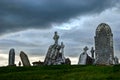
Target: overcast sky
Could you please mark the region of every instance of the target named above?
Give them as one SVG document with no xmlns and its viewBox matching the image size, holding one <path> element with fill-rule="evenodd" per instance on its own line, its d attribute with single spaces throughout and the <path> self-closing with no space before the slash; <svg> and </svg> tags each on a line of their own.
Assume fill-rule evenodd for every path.
<svg viewBox="0 0 120 80">
<path fill-rule="evenodd" d="M 120 60 L 120 36 L 119 38 L 120 30 L 120 0 L 0 0 L 0 66 L 4 66 L 8 64 L 8 54 L 10 49 L 14 47 L 16 54 L 16 62 L 14 63 L 18 64 L 18 61 L 20 61 L 19 55 L 20 51 L 24 51 L 28 56 L 30 60 L 31 64 L 34 61 L 39 61 L 39 60 L 43 61 L 48 49 L 48 47 L 54 43 L 53 37 L 54 33 L 54 31 L 57 31 L 60 37 L 59 42 L 63 41 L 65 45 L 65 57 L 69 57 L 71 59 L 72 63 L 73 64 L 77 64 L 80 53 L 82 53 L 82 49 L 87 45 L 89 49 L 88 53 L 90 56 L 90 49 L 93 45 L 94 48 L 94 41 L 95 31 L 97 27 L 100 23 L 107 23 L 111 28 L 113 33 L 114 39 L 114 50 L 115 56 L 117 56 Z"/>
</svg>

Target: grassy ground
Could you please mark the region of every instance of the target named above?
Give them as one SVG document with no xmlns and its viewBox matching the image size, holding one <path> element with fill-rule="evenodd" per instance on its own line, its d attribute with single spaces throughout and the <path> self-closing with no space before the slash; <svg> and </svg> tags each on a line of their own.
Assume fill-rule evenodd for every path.
<svg viewBox="0 0 120 80">
<path fill-rule="evenodd" d="M 84 66 L 76 65 L 69 66 L 71 65 L 61 65 L 57 66 L 48 66 L 32 67 L 0 67 L 0 80 L 120 80 L 120 65 L 112 66 L 92 66 L 88 65 Z"/>
</svg>

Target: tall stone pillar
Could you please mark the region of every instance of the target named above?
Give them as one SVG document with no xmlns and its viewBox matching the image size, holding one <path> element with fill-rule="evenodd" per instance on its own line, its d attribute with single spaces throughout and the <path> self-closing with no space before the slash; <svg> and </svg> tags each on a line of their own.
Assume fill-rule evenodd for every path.
<svg viewBox="0 0 120 80">
<path fill-rule="evenodd" d="M 8 65 L 11 66 L 15 66 L 15 51 L 12 47 L 12 50 L 11 48 L 9 52 L 9 56 Z"/>
</svg>

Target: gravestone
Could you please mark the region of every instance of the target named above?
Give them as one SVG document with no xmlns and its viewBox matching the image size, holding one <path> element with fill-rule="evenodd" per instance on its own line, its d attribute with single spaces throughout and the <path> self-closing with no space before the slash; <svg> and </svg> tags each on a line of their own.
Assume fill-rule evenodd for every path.
<svg viewBox="0 0 120 80">
<path fill-rule="evenodd" d="M 114 59 L 113 43 L 113 36 L 112 31 L 109 25 L 105 23 L 100 23 L 102 24 L 99 24 L 96 30 L 95 41 L 95 53 L 96 59 L 95 60 L 95 64 L 101 65 L 114 64 L 109 61 L 110 57 L 112 58 L 110 59 Z"/>
<path fill-rule="evenodd" d="M 27 55 L 22 51 L 20 53 L 20 57 L 23 64 L 23 66 L 31 66 Z"/>
<path fill-rule="evenodd" d="M 84 51 L 84 52 L 80 54 L 79 61 L 78 60 L 78 65 L 82 65 L 93 64 L 94 59 L 91 58 L 87 53 L 88 47 L 87 46 L 83 49 Z"/>
<path fill-rule="evenodd" d="M 11 66 L 15 66 L 15 51 L 12 47 L 12 49 L 10 49 L 9 54 L 9 60 L 8 63 L 9 61 L 8 65 Z"/>
</svg>

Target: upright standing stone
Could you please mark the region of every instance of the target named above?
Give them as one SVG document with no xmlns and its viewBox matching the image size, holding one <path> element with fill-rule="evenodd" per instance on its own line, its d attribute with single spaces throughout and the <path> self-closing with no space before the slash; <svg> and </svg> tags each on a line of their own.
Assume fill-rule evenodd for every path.
<svg viewBox="0 0 120 80">
<path fill-rule="evenodd" d="M 9 54 L 9 60 L 8 63 L 9 61 L 8 65 L 11 66 L 15 66 L 15 51 L 12 47 L 12 49 L 10 49 Z"/>
<path fill-rule="evenodd" d="M 97 59 L 95 60 L 95 64 L 97 64 L 104 65 L 109 64 L 108 61 L 110 58 L 111 56 L 112 60 L 114 58 L 113 43 L 113 35 L 111 29 L 109 25 L 104 23 L 100 23 L 102 24 L 99 24 L 96 30 L 95 41 L 95 54 Z"/>
<path fill-rule="evenodd" d="M 23 64 L 23 66 L 31 66 L 27 55 L 22 51 L 20 53 L 20 57 Z"/>
</svg>

